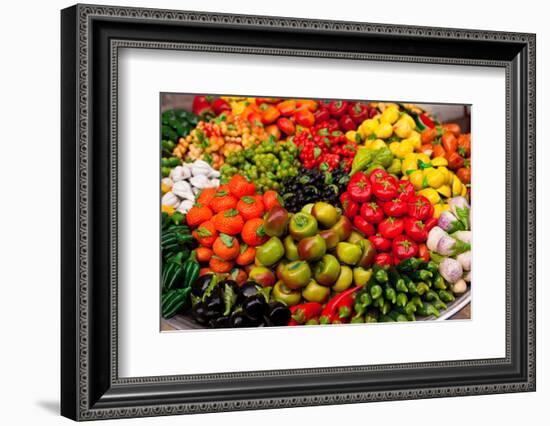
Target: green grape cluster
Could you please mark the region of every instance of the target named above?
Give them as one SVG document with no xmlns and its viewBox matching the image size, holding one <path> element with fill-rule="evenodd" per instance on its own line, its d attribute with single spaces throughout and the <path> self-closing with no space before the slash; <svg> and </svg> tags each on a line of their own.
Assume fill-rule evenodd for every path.
<svg viewBox="0 0 550 426">
<path fill-rule="evenodd" d="M 298 158 L 298 148 L 293 142 L 287 141 L 275 142 L 272 138 L 251 147 L 241 151 L 233 152 L 226 158 L 225 163 L 220 170 L 222 177 L 222 182 L 228 181 L 234 174 L 241 174 L 256 184 L 257 190 L 261 193 L 271 189 L 276 190 L 280 190 L 282 180 L 287 177 L 296 176 L 300 165 Z"/>
</svg>

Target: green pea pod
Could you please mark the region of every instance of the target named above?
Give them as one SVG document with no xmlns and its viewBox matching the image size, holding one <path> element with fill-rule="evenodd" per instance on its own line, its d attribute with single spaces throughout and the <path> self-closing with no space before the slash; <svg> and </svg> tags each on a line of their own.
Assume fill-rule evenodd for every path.
<svg viewBox="0 0 550 426">
<path fill-rule="evenodd" d="M 395 310 L 393 310 L 388 313 L 388 314 L 394 321 L 399 322 L 408 322 L 409 320 L 407 316 L 406 315 Z"/>
<path fill-rule="evenodd" d="M 439 273 L 435 273 L 432 281 L 433 283 L 433 287 L 439 290 L 446 290 L 447 287 L 444 279 L 443 278 Z"/>
<path fill-rule="evenodd" d="M 385 298 L 393 304 L 396 304 L 397 294 L 394 288 L 388 283 L 386 283 L 384 287 L 384 294 Z"/>
<path fill-rule="evenodd" d="M 438 293 L 439 297 L 443 302 L 447 302 L 448 303 L 454 301 L 455 299 L 454 295 L 450 292 L 446 290 L 440 290 Z"/>
<path fill-rule="evenodd" d="M 405 293 L 401 292 L 400 291 L 397 295 L 395 304 L 400 307 L 404 307 L 408 302 L 408 299 Z"/>
<path fill-rule="evenodd" d="M 408 273 L 409 277 L 415 281 L 426 281 L 431 279 L 433 275 L 430 271 L 423 269 L 419 270 L 418 270 Z"/>
<path fill-rule="evenodd" d="M 434 307 L 434 305 L 428 302 L 423 302 L 422 306 L 417 308 L 417 313 L 423 316 L 427 317 L 432 315 L 436 317 L 440 316 L 439 315 L 439 311 L 438 309 Z"/>
<path fill-rule="evenodd" d="M 429 286 L 424 282 L 417 282 L 416 285 L 417 294 L 419 295 L 423 295 L 424 294 L 430 290 Z"/>
<path fill-rule="evenodd" d="M 372 287 L 370 290 L 370 294 L 374 300 L 382 296 L 383 291 L 381 286 L 377 284 L 373 286 Z"/>
<path fill-rule="evenodd" d="M 412 258 L 405 259 L 400 262 L 396 267 L 397 271 L 401 273 L 408 273 L 413 271 L 417 269 L 421 263 L 421 259 L 410 257 Z"/>
</svg>

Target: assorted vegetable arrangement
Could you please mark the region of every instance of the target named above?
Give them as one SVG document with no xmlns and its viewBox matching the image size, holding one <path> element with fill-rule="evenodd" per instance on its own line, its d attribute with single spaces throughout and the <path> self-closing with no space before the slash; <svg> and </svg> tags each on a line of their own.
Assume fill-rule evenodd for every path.
<svg viewBox="0 0 550 426">
<path fill-rule="evenodd" d="M 169 110 L 162 113 L 161 228 L 162 280 L 161 308 L 164 319 L 180 314 L 202 327 L 219 328 L 412 321 L 422 318 L 437 318 L 461 295 L 469 291 L 471 280 L 471 246 L 470 173 L 471 137 L 455 123 L 442 123 L 415 105 L 331 100 L 194 96 L 191 111 Z"/>
</svg>

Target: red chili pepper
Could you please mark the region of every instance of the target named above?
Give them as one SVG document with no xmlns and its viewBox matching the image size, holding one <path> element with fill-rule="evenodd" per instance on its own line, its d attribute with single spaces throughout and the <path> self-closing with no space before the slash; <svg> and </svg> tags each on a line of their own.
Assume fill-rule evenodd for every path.
<svg viewBox="0 0 550 426">
<path fill-rule="evenodd" d="M 361 102 L 356 102 L 348 104 L 348 113 L 352 120 L 358 125 L 362 123 L 365 120 L 369 118 L 369 110 L 367 105 Z"/>
<path fill-rule="evenodd" d="M 423 196 L 417 195 L 410 198 L 408 205 L 408 212 L 409 216 L 417 219 L 424 220 L 429 218 L 433 216 L 434 209 L 433 206 L 427 198 Z"/>
<path fill-rule="evenodd" d="M 456 152 L 452 152 L 447 155 L 448 167 L 449 169 L 453 170 L 457 170 L 464 166 L 464 158 L 460 156 L 461 155 Z"/>
<path fill-rule="evenodd" d="M 393 200 L 385 202 L 382 204 L 384 212 L 387 216 L 394 217 L 398 217 L 405 216 L 408 211 L 408 206 L 407 202 L 402 200 L 398 198 L 394 198 Z"/>
<path fill-rule="evenodd" d="M 419 115 L 418 118 L 424 126 L 431 128 L 435 128 L 435 124 L 433 120 L 429 117 L 427 113 L 423 113 Z"/>
<path fill-rule="evenodd" d="M 290 322 L 294 321 L 298 324 L 303 324 L 312 319 L 318 317 L 321 313 L 322 309 L 322 305 L 319 303 L 313 302 L 304 303 L 290 307 L 291 317 Z"/>
<path fill-rule="evenodd" d="M 382 267 L 394 265 L 394 260 L 393 256 L 389 253 L 380 253 L 375 256 L 374 263 L 375 264 Z"/>
<path fill-rule="evenodd" d="M 218 115 L 225 111 L 231 111 L 231 107 L 229 103 L 225 100 L 221 98 L 216 98 L 212 104 L 212 108 L 213 108 L 215 114 Z"/>
<path fill-rule="evenodd" d="M 370 223 L 375 224 L 380 222 L 383 220 L 384 216 L 383 208 L 376 202 L 372 201 L 372 202 L 363 204 L 360 209 L 360 213 L 362 217 Z"/>
<path fill-rule="evenodd" d="M 348 114 L 344 114 L 340 119 L 339 122 L 340 128 L 344 131 L 348 132 L 346 131 L 354 130 L 358 127 L 357 126 L 356 124 Z"/>
<path fill-rule="evenodd" d="M 212 96 L 195 96 L 193 100 L 192 107 L 192 112 L 197 115 L 202 115 L 209 112 L 212 112 L 212 106 L 211 104 L 212 100 Z"/>
<path fill-rule="evenodd" d="M 340 197 L 340 201 L 342 205 L 344 215 L 349 218 L 352 219 L 356 216 L 359 210 L 359 205 L 351 199 L 349 193 L 347 192 L 343 192 Z"/>
<path fill-rule="evenodd" d="M 417 257 L 421 258 L 424 262 L 429 262 L 430 260 L 430 255 L 427 247 L 426 244 L 419 244 L 418 247 L 418 253 Z"/>
<path fill-rule="evenodd" d="M 357 172 L 350 181 L 347 188 L 349 193 L 352 200 L 358 203 L 365 203 L 370 200 L 372 193 L 372 186 L 367 175 L 362 172 Z"/>
<path fill-rule="evenodd" d="M 328 110 L 331 116 L 339 118 L 340 117 L 345 114 L 347 109 L 348 103 L 345 101 L 340 100 L 337 100 L 330 102 L 328 106 Z"/>
<path fill-rule="evenodd" d="M 322 311 L 319 321 L 322 324 L 330 324 L 336 321 L 340 322 L 351 315 L 354 302 L 353 294 L 362 287 L 357 286 L 346 290 L 329 300 Z"/>
<path fill-rule="evenodd" d="M 403 233 L 404 229 L 404 223 L 403 219 L 391 217 L 389 217 L 380 222 L 378 226 L 378 232 L 384 237 L 389 239 L 393 239 Z"/>
<path fill-rule="evenodd" d="M 391 248 L 391 240 L 380 235 L 381 234 L 376 234 L 368 237 L 368 238 L 372 243 L 375 247 L 378 252 L 386 252 L 390 250 Z"/>
<path fill-rule="evenodd" d="M 320 122 L 325 121 L 330 119 L 330 114 L 327 107 L 321 107 L 314 113 L 315 121 L 316 122 Z"/>
<path fill-rule="evenodd" d="M 416 242 L 426 242 L 428 235 L 428 231 L 425 224 L 420 220 L 408 216 L 405 220 L 405 231 L 406 235 Z"/>
<path fill-rule="evenodd" d="M 384 177 L 377 180 L 372 186 L 372 192 L 375 197 L 379 200 L 384 201 L 389 201 L 395 198 L 398 194 L 398 192 L 395 178 L 389 175 Z"/>
<path fill-rule="evenodd" d="M 361 216 L 359 215 L 358 215 L 353 218 L 353 225 L 363 234 L 367 237 L 372 236 L 376 232 L 374 226 Z"/>
<path fill-rule="evenodd" d="M 414 187 L 410 181 L 404 180 L 400 180 L 397 185 L 397 189 L 398 193 L 397 197 L 401 200 L 405 201 L 409 201 L 410 198 L 415 195 L 415 192 Z"/>
<path fill-rule="evenodd" d="M 396 259 L 403 260 L 408 258 L 415 257 L 418 253 L 418 246 L 413 240 L 408 237 L 403 235 L 399 235 L 393 240 L 392 245 L 392 250 L 393 254 Z"/>
</svg>

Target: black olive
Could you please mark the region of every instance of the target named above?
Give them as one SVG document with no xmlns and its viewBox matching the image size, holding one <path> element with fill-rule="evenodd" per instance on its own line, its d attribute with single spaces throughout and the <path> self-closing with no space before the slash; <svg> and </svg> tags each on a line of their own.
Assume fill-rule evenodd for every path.
<svg viewBox="0 0 550 426">
<path fill-rule="evenodd" d="M 212 274 L 206 274 L 197 278 L 191 285 L 191 293 L 196 296 L 198 297 L 202 297 L 202 296 L 214 277 L 214 275 Z"/>
<path fill-rule="evenodd" d="M 267 316 L 273 326 L 282 326 L 287 324 L 291 317 L 291 313 L 288 307 L 284 304 L 280 302 L 273 302 L 268 305 L 267 312 Z"/>
<path fill-rule="evenodd" d="M 258 294 L 248 298 L 243 302 L 242 306 L 245 313 L 252 319 L 257 319 L 262 317 L 265 311 L 267 305 L 265 299 L 263 295 Z"/>
</svg>

